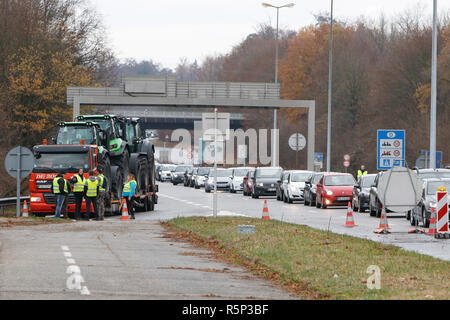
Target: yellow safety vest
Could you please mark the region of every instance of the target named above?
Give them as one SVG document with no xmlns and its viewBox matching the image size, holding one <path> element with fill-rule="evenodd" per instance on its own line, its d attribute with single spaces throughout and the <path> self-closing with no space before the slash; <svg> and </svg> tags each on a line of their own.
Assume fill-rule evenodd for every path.
<svg viewBox="0 0 450 320">
<path fill-rule="evenodd" d="M 131 181 L 125 184 L 124 189 L 123 187 L 123 192 L 126 193 L 130 193 L 131 191 L 131 182 L 135 182 L 136 184 L 136 181 L 134 180 Z"/>
<path fill-rule="evenodd" d="M 368 172 L 366 169 L 363 173 L 361 170 L 358 170 L 358 175 L 357 176 L 358 180 L 362 175 L 367 175 L 368 173 Z"/>
<path fill-rule="evenodd" d="M 87 191 L 86 196 L 89 197 L 96 197 L 97 195 L 98 180 L 91 181 L 89 178 L 87 181 Z"/>
<path fill-rule="evenodd" d="M 79 175 L 76 175 L 77 182 L 74 184 L 74 188 L 73 191 L 76 192 L 82 192 L 84 191 L 85 179 L 84 177 L 80 177 Z"/>
<path fill-rule="evenodd" d="M 64 179 L 65 182 L 64 187 L 64 192 L 67 193 L 68 193 L 68 189 L 67 180 L 66 180 L 62 177 L 58 177 L 53 180 L 53 190 L 54 194 L 59 194 L 61 193 L 59 187 L 59 183 L 57 182 L 61 179 Z"/>
<path fill-rule="evenodd" d="M 103 186 L 104 180 L 104 176 L 105 175 L 101 174 L 97 176 L 100 178 L 99 186 L 99 190 L 102 191 L 106 191 L 105 187 L 104 189 Z"/>
</svg>

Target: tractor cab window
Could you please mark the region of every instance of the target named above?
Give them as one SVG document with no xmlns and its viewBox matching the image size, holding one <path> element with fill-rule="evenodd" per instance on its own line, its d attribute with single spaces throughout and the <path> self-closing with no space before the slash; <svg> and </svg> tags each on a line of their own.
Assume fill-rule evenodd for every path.
<svg viewBox="0 0 450 320">
<path fill-rule="evenodd" d="M 57 137 L 56 144 L 69 144 L 67 145 L 76 144 L 80 144 L 83 138 L 86 144 L 96 144 L 96 139 L 93 127 L 75 126 L 65 126 L 60 128 Z"/>
</svg>

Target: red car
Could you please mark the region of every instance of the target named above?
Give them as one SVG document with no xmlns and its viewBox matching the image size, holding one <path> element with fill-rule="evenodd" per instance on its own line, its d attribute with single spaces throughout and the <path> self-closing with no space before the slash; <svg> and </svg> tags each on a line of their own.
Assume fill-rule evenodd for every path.
<svg viewBox="0 0 450 320">
<path fill-rule="evenodd" d="M 253 182 L 255 171 L 254 167 L 253 169 L 251 169 L 243 179 L 243 195 L 248 196 L 250 196 L 252 193 Z"/>
<path fill-rule="evenodd" d="M 345 173 L 325 173 L 317 185 L 316 196 L 316 208 L 326 208 L 329 206 L 347 206 L 352 200 L 352 194 L 355 182 L 353 175 Z"/>
</svg>

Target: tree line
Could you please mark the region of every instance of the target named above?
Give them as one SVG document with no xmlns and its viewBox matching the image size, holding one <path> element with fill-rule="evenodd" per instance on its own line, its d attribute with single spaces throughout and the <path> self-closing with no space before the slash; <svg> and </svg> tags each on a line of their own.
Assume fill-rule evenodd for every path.
<svg viewBox="0 0 450 320">
<path fill-rule="evenodd" d="M 11 147 L 19 144 L 31 147 L 45 138 L 58 120 L 71 120 L 72 111 L 66 104 L 66 87 L 71 86 L 116 86 L 122 74 L 145 74 L 174 75 L 181 81 L 229 81 L 274 82 L 275 29 L 264 22 L 226 53 L 206 57 L 201 63 L 182 58 L 174 71 L 153 60 L 137 61 L 131 58 L 121 62 L 109 47 L 102 22 L 88 0 L 0 0 L 0 120 L 0 155 L 2 159 Z M 389 20 L 382 17 L 375 22 L 363 19 L 353 22 L 336 21 L 334 29 L 333 88 L 332 111 L 332 170 L 342 170 L 342 156 L 347 153 L 352 156 L 352 171 L 363 162 L 370 171 L 376 170 L 376 129 L 406 129 L 406 152 L 408 165 L 412 167 L 420 149 L 428 149 L 429 139 L 432 22 L 425 22 L 421 16 L 406 13 Z M 325 15 L 317 15 L 316 23 L 298 30 L 281 30 L 279 37 L 279 77 L 282 99 L 312 99 L 316 101 L 316 152 L 326 152 L 329 22 Z M 437 149 L 444 152 L 444 159 L 448 159 L 450 146 L 446 141 L 449 133 L 450 107 L 449 99 L 450 59 L 450 37 L 448 12 L 441 14 L 438 33 L 438 126 Z M 279 113 L 280 141 L 280 165 L 292 169 L 297 164 L 306 167 L 306 151 L 295 154 L 286 143 L 293 132 L 307 133 L 307 117 L 304 110 L 281 109 Z M 247 116 L 244 126 L 255 128 L 272 128 L 272 111 L 241 110 Z M 0 196 L 8 192 L 2 185 Z M 0 172 L 6 174 L 2 165 Z"/>
</svg>

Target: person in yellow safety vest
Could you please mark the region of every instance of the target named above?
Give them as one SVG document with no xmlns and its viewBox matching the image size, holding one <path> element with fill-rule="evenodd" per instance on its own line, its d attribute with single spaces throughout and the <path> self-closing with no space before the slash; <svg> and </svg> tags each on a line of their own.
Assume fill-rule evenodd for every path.
<svg viewBox="0 0 450 320">
<path fill-rule="evenodd" d="M 99 167 L 95 169 L 95 171 L 99 185 L 99 192 L 97 200 L 98 204 L 99 220 L 104 220 L 105 204 L 105 202 L 106 194 L 108 186 L 107 179 L 103 174 L 103 168 Z"/>
<path fill-rule="evenodd" d="M 54 218 L 65 218 L 61 216 L 61 210 L 66 200 L 66 198 L 71 191 L 71 188 L 69 182 L 65 179 L 64 178 L 62 174 L 60 172 L 53 180 L 53 186 L 52 191 L 54 195 L 55 193 L 57 205 L 56 206 L 55 214 Z M 66 214 L 67 216 L 67 211 Z"/>
<path fill-rule="evenodd" d="M 83 198 L 85 193 L 84 192 L 84 188 L 86 180 L 83 175 L 84 173 L 83 169 L 79 169 L 79 170 L 78 174 L 73 176 L 71 180 L 72 184 L 74 185 L 73 190 L 74 195 L 75 199 L 75 212 L 74 217 L 77 221 L 81 219 L 81 210 Z"/>
<path fill-rule="evenodd" d="M 92 203 L 94 210 L 95 216 L 95 220 L 99 220 L 98 211 L 97 199 L 99 192 L 99 184 L 97 178 L 94 174 L 93 170 L 89 171 L 89 178 L 87 179 L 86 180 L 84 188 L 86 203 L 87 213 L 86 211 L 87 219 L 88 221 L 90 217 L 91 203 Z"/>
<path fill-rule="evenodd" d="M 134 175 L 130 173 L 128 176 L 127 183 L 124 185 L 122 193 L 122 199 L 126 199 L 127 208 L 131 219 L 135 219 L 134 212 L 134 202 L 132 198 L 138 196 L 136 193 L 137 181 L 136 183 Z"/>
<path fill-rule="evenodd" d="M 361 165 L 361 167 L 358 171 L 357 175 L 357 179 L 358 179 L 363 175 L 367 175 L 368 173 L 367 169 L 366 171 L 365 169 L 365 165 Z"/>
</svg>

